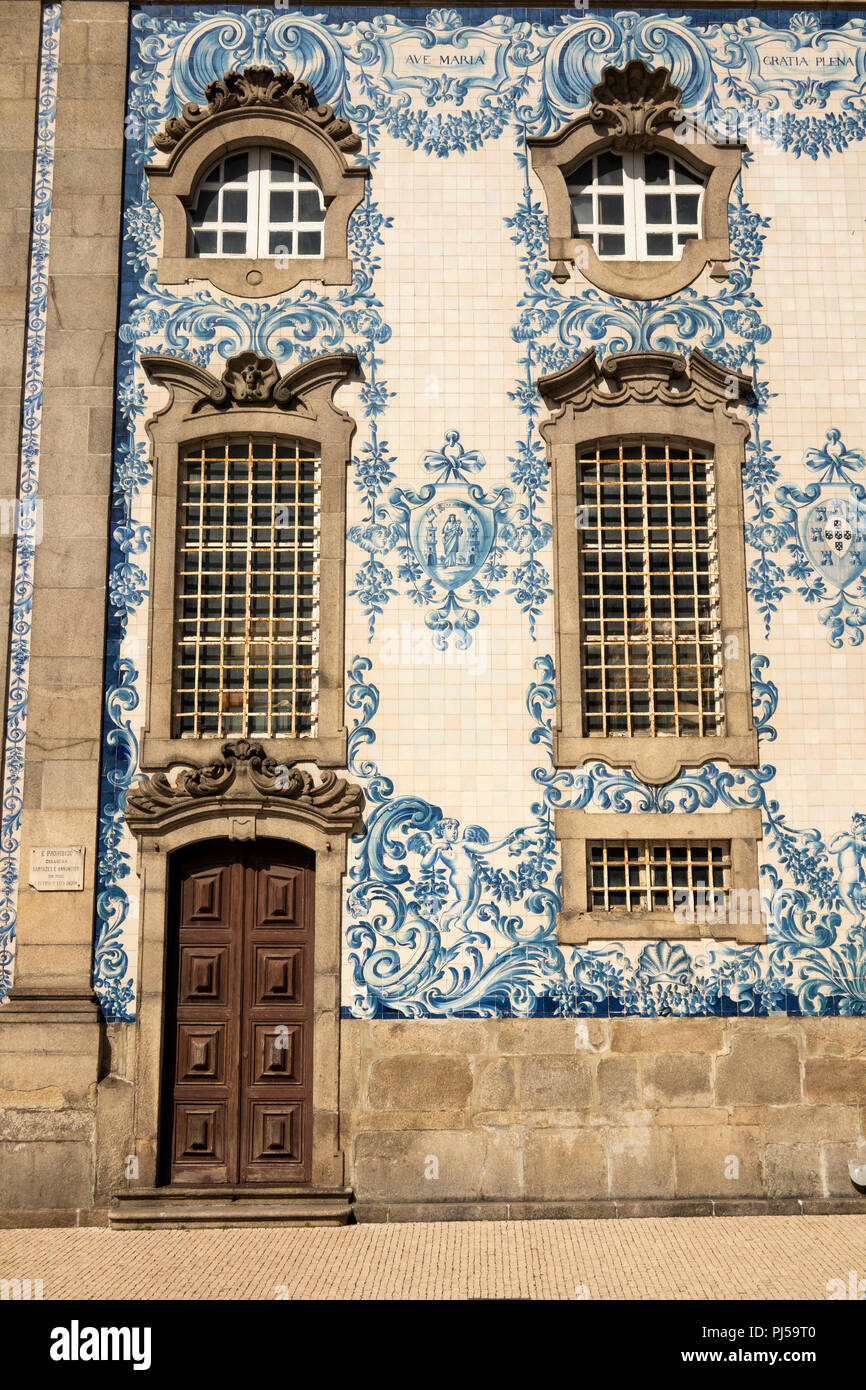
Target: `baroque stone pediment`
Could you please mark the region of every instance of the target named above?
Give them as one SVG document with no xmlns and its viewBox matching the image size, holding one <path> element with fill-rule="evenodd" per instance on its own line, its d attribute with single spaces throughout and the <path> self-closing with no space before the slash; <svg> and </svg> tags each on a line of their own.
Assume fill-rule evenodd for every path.
<svg viewBox="0 0 866 1390">
<path fill-rule="evenodd" d="M 609 65 L 603 71 L 601 80 L 592 88 L 590 116 L 593 123 L 608 128 L 612 137 L 611 146 L 615 151 L 638 150 L 651 151 L 660 128 L 672 124 L 676 120 L 683 90 L 671 82 L 669 69 L 662 67 L 651 69 L 640 59 L 634 59 L 621 68 Z"/>
<path fill-rule="evenodd" d="M 251 66 L 240 72 L 231 69 L 220 79 L 209 82 L 205 88 L 208 104 L 204 108 L 193 102 L 185 104 L 180 116 L 169 118 L 154 138 L 154 145 L 159 151 L 170 152 L 190 133 L 232 111 L 244 111 L 252 114 L 269 110 L 287 112 L 310 121 L 344 153 L 354 153 L 361 149 L 361 141 L 347 120 L 336 116 L 331 105 L 318 103 L 311 83 L 298 80 L 287 70 L 276 72 L 267 66 Z"/>
<path fill-rule="evenodd" d="M 540 393 L 550 405 L 570 406 L 579 412 L 595 405 L 617 407 L 629 404 L 648 404 L 681 405 L 695 403 L 708 411 L 719 405 L 730 407 L 739 404 L 749 392 L 752 383 L 747 376 L 716 362 L 697 348 L 687 357 L 651 349 L 609 354 L 599 363 L 594 349 L 588 349 L 581 357 L 563 370 L 540 379 L 537 384 Z"/>
<path fill-rule="evenodd" d="M 364 807 L 363 789 L 329 770 L 319 770 L 317 778 L 294 762 L 281 763 L 267 756 L 262 744 L 244 739 L 223 742 L 221 754 L 205 765 L 179 764 L 168 770 L 152 773 L 133 786 L 127 796 L 126 819 L 134 834 L 158 833 L 179 820 L 200 812 L 211 815 L 216 808 L 228 814 L 278 812 L 309 821 L 335 833 L 347 833 L 357 824 Z"/>
<path fill-rule="evenodd" d="M 274 360 L 248 351 L 229 358 L 220 379 L 192 362 L 162 354 L 142 354 L 141 363 L 150 379 L 170 388 L 181 387 L 194 397 L 193 412 L 208 406 L 225 411 L 233 406 L 271 406 L 303 414 L 308 412 L 307 398 L 317 387 L 326 386 L 332 391 L 359 370 L 359 360 L 353 353 L 331 354 L 307 360 L 281 377 Z"/>
</svg>

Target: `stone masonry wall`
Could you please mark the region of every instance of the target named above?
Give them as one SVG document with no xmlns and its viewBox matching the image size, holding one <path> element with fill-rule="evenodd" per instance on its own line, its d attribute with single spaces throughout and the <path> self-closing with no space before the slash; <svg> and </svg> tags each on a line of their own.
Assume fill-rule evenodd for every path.
<svg viewBox="0 0 866 1390">
<path fill-rule="evenodd" d="M 348 1181 L 354 1186 L 360 1220 L 556 1215 L 579 1216 L 679 1212 L 683 1214 L 866 1210 L 866 1195 L 856 1189 L 848 1173 L 849 1160 L 866 1156 L 866 1033 L 860 1019 L 665 1018 L 575 1021 L 570 1019 L 342 1022 L 342 1108 Z"/>
<path fill-rule="evenodd" d="M 0 1010 L 0 1170 L 3 1176 L 2 1224 L 67 1223 L 90 1219 L 97 1166 L 94 1146 L 97 1086 L 105 1059 L 101 1024 L 91 987 L 109 503 L 128 18 L 127 0 L 65 0 L 61 10 L 39 484 L 45 499 L 44 541 L 35 550 L 20 860 L 25 869 L 18 899 L 15 992 Z M 11 208 L 24 201 L 19 185 L 24 167 L 32 175 L 33 82 L 39 42 L 37 5 L 0 8 L 0 38 L 17 61 L 17 97 L 11 100 L 3 165 L 17 178 Z M 85 891 L 44 895 L 27 886 L 26 866 L 32 845 L 85 845 Z M 17 283 L 7 301 L 13 318 L 23 300 L 23 288 Z M 19 281 L 24 270 L 19 243 L 9 243 Z"/>
<path fill-rule="evenodd" d="M 0 494 L 5 503 L 17 496 L 17 486 L 21 400 L 26 324 L 28 257 L 30 243 L 33 170 L 40 29 L 40 6 L 37 0 L 0 0 L 0 53 L 3 61 L 4 91 L 0 106 L 0 180 L 4 193 L 0 209 L 0 401 Z M 14 539 L 8 523 L 0 539 L 0 608 L 5 618 L 10 612 Z M 0 680 L 5 690 L 7 675 L 7 644 L 0 644 Z"/>
</svg>

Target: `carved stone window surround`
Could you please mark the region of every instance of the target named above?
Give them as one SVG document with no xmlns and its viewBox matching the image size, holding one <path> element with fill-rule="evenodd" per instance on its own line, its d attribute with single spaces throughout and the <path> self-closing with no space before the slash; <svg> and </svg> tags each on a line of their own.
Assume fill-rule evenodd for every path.
<svg viewBox="0 0 866 1390">
<path fill-rule="evenodd" d="M 342 878 L 346 871 L 347 839 L 360 828 L 365 798 L 360 787 L 329 772 L 316 776 L 290 765 L 287 775 L 268 759 L 262 743 L 236 740 L 221 742 L 221 753 L 204 769 L 185 757 L 176 776 L 157 775 L 137 783 L 128 794 L 126 819 L 139 844 L 137 869 L 141 882 L 139 961 L 142 993 L 134 1029 L 134 1116 L 131 1151 L 139 1157 L 139 1180 L 144 1187 L 156 1185 L 159 1134 L 161 1059 L 165 1004 L 164 987 L 170 854 L 191 844 L 215 838 L 283 838 L 311 849 L 315 855 L 314 1061 L 312 1185 L 338 1188 L 345 1180 L 339 1128 L 339 1071 Z"/>
<path fill-rule="evenodd" d="M 549 405 L 560 408 L 541 428 L 551 465 L 554 520 L 554 590 L 557 656 L 557 716 L 554 729 L 554 765 L 571 768 L 595 759 L 616 767 L 630 767 L 644 782 L 660 784 L 671 780 L 685 768 L 719 760 L 738 766 L 758 766 L 758 748 L 752 710 L 741 468 L 749 427 L 729 414 L 729 407 L 750 388 L 748 379 L 720 366 L 696 349 L 687 360 L 674 354 L 640 351 L 609 355 L 600 365 L 592 348 L 568 368 L 539 380 L 538 389 Z M 652 437 L 686 441 L 712 451 L 714 462 L 722 643 L 727 643 L 724 689 L 725 734 L 720 736 L 584 736 L 579 531 L 576 524 L 578 456 L 585 447 L 613 438 L 629 441 Z"/>
<path fill-rule="evenodd" d="M 594 813 L 572 807 L 555 810 L 555 834 L 561 845 L 562 867 L 562 909 L 557 918 L 557 939 L 564 944 L 584 944 L 592 940 L 710 939 L 757 943 L 766 941 L 766 926 L 757 907 L 759 884 L 757 846 L 763 835 L 761 815 L 757 809 L 737 809 L 724 812 L 673 813 Z M 657 911 L 625 912 L 590 910 L 587 868 L 587 842 L 600 840 L 623 841 L 677 841 L 706 839 L 731 841 L 731 892 L 750 895 L 751 902 L 736 901 L 740 920 L 717 923 L 696 921 L 679 921 L 674 913 Z"/>
<path fill-rule="evenodd" d="M 196 365 L 168 356 L 142 355 L 142 364 L 150 380 L 169 389 L 169 401 L 146 425 L 152 445 L 154 480 L 152 569 L 146 720 L 140 760 L 144 769 L 159 769 L 175 762 L 207 763 L 224 739 L 218 737 L 172 738 L 172 697 L 176 580 L 177 475 L 183 450 L 189 443 L 251 435 L 297 439 L 315 446 L 321 458 L 319 587 L 320 603 L 317 734 L 310 737 L 277 737 L 261 740 L 268 756 L 282 762 L 298 760 L 326 767 L 345 766 L 347 733 L 344 723 L 344 616 L 346 474 L 355 422 L 333 404 L 333 391 L 360 370 L 354 354 L 336 354 L 309 360 L 281 377 L 272 360 L 246 353 L 229 360 L 221 381 Z"/>
<path fill-rule="evenodd" d="M 565 262 L 574 262 L 587 281 L 607 292 L 625 298 L 649 300 L 672 294 L 690 284 L 709 263 L 714 263 L 713 276 L 725 278 L 724 263 L 731 258 L 727 206 L 746 146 L 740 142 L 716 145 L 695 119 L 678 109 L 681 91 L 669 81 L 669 73 L 662 67 L 652 72 L 638 59 L 621 70 L 609 66 L 592 91 L 593 103 L 589 110 L 552 135 L 527 139 L 531 160 L 545 192 L 549 227 L 549 259 L 557 264 L 556 279 L 568 279 Z M 705 180 L 702 208 L 703 237 L 685 243 L 680 260 L 625 261 L 600 259 L 589 240 L 572 236 L 572 216 L 566 178 L 588 159 L 604 150 L 656 152 L 672 155 Z"/>
<path fill-rule="evenodd" d="M 190 280 L 209 280 L 216 288 L 232 294 L 259 297 L 282 293 L 307 280 L 336 285 L 350 285 L 353 271 L 347 248 L 348 220 L 363 199 L 369 168 L 349 164 L 344 155 L 361 147 L 348 122 L 336 117 L 330 107 L 317 105 L 309 84 L 295 83 L 290 73 L 276 74 L 270 69 L 247 69 L 243 75 L 228 73 L 221 83 L 209 83 L 210 105 L 202 111 L 192 103 L 179 118 L 172 118 L 154 140 L 158 149 L 170 151 L 167 163 L 147 166 L 150 196 L 163 217 L 163 251 L 157 266 L 157 283 L 180 284 Z M 288 264 L 278 269 L 276 258 L 220 257 L 193 257 L 188 254 L 188 210 L 199 180 L 216 160 L 233 152 L 263 144 L 303 163 L 320 184 L 326 209 L 323 230 L 323 257 L 285 258 Z M 231 88 L 226 97 L 218 89 Z"/>
</svg>

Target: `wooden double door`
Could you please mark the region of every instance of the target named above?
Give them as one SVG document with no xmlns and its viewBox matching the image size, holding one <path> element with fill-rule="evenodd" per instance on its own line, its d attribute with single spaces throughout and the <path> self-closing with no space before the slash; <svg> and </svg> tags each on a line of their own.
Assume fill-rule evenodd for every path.
<svg viewBox="0 0 866 1390">
<path fill-rule="evenodd" d="M 164 1050 L 161 1179 L 166 1183 L 200 1185 L 278 1184 L 309 1181 L 311 1168 L 312 1092 L 314 855 L 302 847 L 277 840 L 248 842 L 210 841 L 172 856 Z"/>
</svg>

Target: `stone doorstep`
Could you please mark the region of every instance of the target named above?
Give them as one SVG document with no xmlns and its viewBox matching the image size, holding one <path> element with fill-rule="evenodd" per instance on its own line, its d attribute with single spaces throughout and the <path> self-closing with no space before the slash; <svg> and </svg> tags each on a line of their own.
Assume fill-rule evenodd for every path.
<svg viewBox="0 0 866 1390">
<path fill-rule="evenodd" d="M 109 1214 L 109 1225 L 114 1229 L 126 1228 L 186 1226 L 224 1226 L 241 1225 L 249 1227 L 292 1226 L 343 1226 L 353 1221 L 352 1189 L 305 1186 L 292 1187 L 229 1187 L 145 1188 L 113 1195 Z"/>
</svg>

